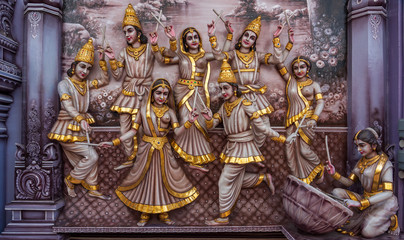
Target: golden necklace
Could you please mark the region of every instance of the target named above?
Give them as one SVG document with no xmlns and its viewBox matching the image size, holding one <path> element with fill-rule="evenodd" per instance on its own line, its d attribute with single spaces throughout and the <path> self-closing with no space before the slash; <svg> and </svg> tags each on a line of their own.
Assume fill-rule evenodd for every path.
<svg viewBox="0 0 404 240">
<path fill-rule="evenodd" d="M 86 81 L 78 81 L 74 79 L 70 78 L 69 79 L 73 84 L 76 89 L 81 95 L 85 95 L 85 94 L 87 90 L 86 85 Z"/>
<path fill-rule="evenodd" d="M 163 107 L 157 107 L 152 104 L 152 106 L 151 104 L 154 113 L 156 114 L 157 118 L 159 118 L 163 117 L 165 113 L 169 110 L 169 107 L 166 105 L 161 106 Z"/>
<path fill-rule="evenodd" d="M 302 82 L 297 81 L 297 84 L 300 89 L 304 88 L 303 87 L 311 85 L 313 82 L 311 79 L 308 79 Z"/>
<path fill-rule="evenodd" d="M 228 101 L 227 100 L 224 104 L 224 106 L 226 113 L 226 115 L 229 117 L 231 115 L 232 111 L 243 99 L 244 98 L 239 98 L 231 103 Z"/>
<path fill-rule="evenodd" d="M 249 66 L 252 62 L 254 58 L 254 52 L 253 50 L 246 54 L 242 53 L 238 50 L 236 50 L 236 53 L 241 62 L 243 62 L 244 63 L 246 68 L 249 68 Z"/>
<path fill-rule="evenodd" d="M 136 61 L 138 61 L 140 56 L 141 55 L 145 52 L 146 48 L 146 44 L 142 44 L 140 47 L 136 48 L 132 47 L 133 46 L 128 46 L 126 49 L 127 53 L 131 56 L 135 58 Z"/>
<path fill-rule="evenodd" d="M 361 173 L 363 173 L 366 168 L 372 165 L 377 162 L 380 158 L 380 155 L 376 155 L 376 156 L 370 159 L 366 159 L 365 157 L 361 158 L 361 159 L 358 164 L 358 167 Z"/>
<path fill-rule="evenodd" d="M 194 54 L 187 52 L 183 51 L 185 52 L 183 53 L 189 57 L 192 57 L 193 58 L 195 62 L 201 58 L 204 57 L 205 53 L 205 52 L 202 48 L 198 53 Z"/>
</svg>

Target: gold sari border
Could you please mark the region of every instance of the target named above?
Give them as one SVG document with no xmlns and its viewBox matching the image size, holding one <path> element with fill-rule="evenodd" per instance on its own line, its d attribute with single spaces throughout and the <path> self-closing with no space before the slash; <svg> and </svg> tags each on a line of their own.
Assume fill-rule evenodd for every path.
<svg viewBox="0 0 404 240">
<path fill-rule="evenodd" d="M 87 141 L 87 140 L 86 136 L 79 136 L 65 135 L 61 135 L 53 133 L 49 133 L 48 136 L 48 138 L 52 140 L 56 140 L 62 142 L 80 142 Z"/>
<path fill-rule="evenodd" d="M 176 140 L 172 140 L 171 143 L 171 145 L 176 152 L 180 155 L 180 157 L 184 159 L 184 161 L 190 163 L 198 165 L 203 165 L 211 162 L 215 160 L 215 158 L 214 154 L 210 153 L 205 155 L 200 155 L 196 156 L 190 155 L 183 150 L 181 148 L 175 141 Z"/>
<path fill-rule="evenodd" d="M 320 179 L 324 172 L 324 167 L 321 162 L 320 164 L 317 165 L 308 176 L 309 177 L 307 177 L 303 179 L 299 179 L 302 181 L 308 184 L 309 184 L 316 178 L 319 173 L 320 173 L 319 177 Z"/>
<path fill-rule="evenodd" d="M 246 158 L 233 157 L 227 156 L 223 153 L 221 153 L 219 158 L 222 163 L 242 164 L 246 164 L 254 162 L 261 162 L 265 160 L 263 155 L 246 157 Z"/>
</svg>

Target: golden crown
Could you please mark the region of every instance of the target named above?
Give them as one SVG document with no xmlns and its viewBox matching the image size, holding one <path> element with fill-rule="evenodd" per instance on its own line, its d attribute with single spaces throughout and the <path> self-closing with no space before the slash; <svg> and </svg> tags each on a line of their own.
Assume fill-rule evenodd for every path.
<svg viewBox="0 0 404 240">
<path fill-rule="evenodd" d="M 226 61 L 228 60 L 224 59 L 221 67 L 221 71 L 218 78 L 218 83 L 224 83 L 222 82 L 231 83 L 237 83 L 236 78 L 232 70 L 230 64 Z"/>
<path fill-rule="evenodd" d="M 125 15 L 123 20 L 122 27 L 123 28 L 126 26 L 130 25 L 132 26 L 136 26 L 140 29 L 142 29 L 140 22 L 132 5 L 130 4 L 129 3 L 127 9 L 126 7 Z"/>
<path fill-rule="evenodd" d="M 257 18 L 250 22 L 244 30 L 244 32 L 248 30 L 249 30 L 255 33 L 257 36 L 258 37 L 260 33 L 261 29 L 261 16 L 258 16 Z"/>
<path fill-rule="evenodd" d="M 94 51 L 93 40 L 90 38 L 86 44 L 79 50 L 75 58 L 75 61 L 85 62 L 90 64 L 93 65 L 94 61 Z"/>
</svg>

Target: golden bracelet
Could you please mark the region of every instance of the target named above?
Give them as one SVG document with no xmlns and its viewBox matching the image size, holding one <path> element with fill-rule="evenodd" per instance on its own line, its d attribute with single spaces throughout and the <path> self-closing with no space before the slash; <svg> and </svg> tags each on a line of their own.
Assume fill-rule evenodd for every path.
<svg viewBox="0 0 404 240">
<path fill-rule="evenodd" d="M 118 60 L 117 65 L 119 68 L 123 68 L 124 66 L 125 65 L 121 62 L 119 61 Z"/>
<path fill-rule="evenodd" d="M 269 59 L 272 55 L 271 53 L 267 53 L 265 56 L 265 62 L 268 66 L 270 64 Z"/>
<path fill-rule="evenodd" d="M 84 116 L 78 115 L 74 118 L 75 121 L 79 123 L 86 118 L 82 117 Z"/>
<path fill-rule="evenodd" d="M 279 48 L 281 47 L 280 41 L 279 37 L 277 37 L 273 39 L 273 43 L 274 47 Z"/>
<path fill-rule="evenodd" d="M 233 34 L 232 33 L 228 33 L 227 36 L 227 40 L 232 41 L 233 37 Z"/>
<path fill-rule="evenodd" d="M 335 172 L 332 176 L 335 180 L 339 180 L 341 177 L 341 175 L 337 172 Z"/>
<path fill-rule="evenodd" d="M 170 46 L 170 50 L 175 51 L 177 50 L 177 41 L 175 40 L 171 41 L 171 39 L 169 42 Z"/>
<path fill-rule="evenodd" d="M 121 141 L 120 142 L 120 138 L 115 138 L 117 139 L 112 140 L 113 146 L 117 146 L 120 145 Z"/>
<path fill-rule="evenodd" d="M 95 79 L 91 81 L 91 83 L 97 90 L 98 88 L 98 81 L 99 80 Z"/>
<path fill-rule="evenodd" d="M 293 43 L 290 42 L 289 41 L 285 47 L 286 50 L 291 51 L 291 50 L 293 47 Z"/>
<path fill-rule="evenodd" d="M 283 68 L 279 69 L 280 74 L 283 76 L 288 73 L 288 72 L 285 66 Z"/>
<path fill-rule="evenodd" d="M 208 130 L 209 129 L 213 128 L 213 118 L 209 120 L 205 120 Z"/>
<path fill-rule="evenodd" d="M 108 71 L 107 65 L 105 60 L 100 60 L 99 63 L 100 68 L 104 71 Z"/>
<path fill-rule="evenodd" d="M 217 44 L 217 37 L 215 36 L 211 36 L 209 39 L 210 42 L 213 49 L 216 48 Z"/>
<path fill-rule="evenodd" d="M 170 63 L 171 59 L 167 57 L 166 56 L 163 60 L 164 63 L 166 64 Z"/>
<path fill-rule="evenodd" d="M 136 130 L 138 130 L 140 126 L 138 123 L 134 122 L 132 125 L 132 128 Z"/>
<path fill-rule="evenodd" d="M 192 126 L 192 123 L 188 121 L 186 121 L 184 125 L 185 128 L 188 129 Z"/>
<path fill-rule="evenodd" d="M 319 118 L 319 116 L 314 114 L 311 116 L 311 119 L 316 121 L 317 122 Z"/>
<path fill-rule="evenodd" d="M 174 122 L 173 124 L 172 122 L 172 128 L 174 129 L 179 127 L 179 123 L 178 122 Z"/>
<path fill-rule="evenodd" d="M 355 182 L 358 178 L 357 177 L 353 172 L 348 178 L 349 179 Z"/>
<path fill-rule="evenodd" d="M 285 143 L 286 139 L 287 138 L 283 135 L 279 135 L 279 137 L 272 137 L 271 139 L 277 142 L 284 143 Z"/>
<path fill-rule="evenodd" d="M 151 47 L 153 52 L 158 52 L 159 51 L 159 47 L 157 43 L 156 45 L 152 45 Z"/>
<path fill-rule="evenodd" d="M 370 201 L 367 199 L 362 199 L 360 202 L 362 211 L 364 209 L 365 209 L 370 206 Z"/>
<path fill-rule="evenodd" d="M 71 99 L 71 96 L 65 93 L 63 94 L 62 95 L 60 99 L 60 101 Z"/>
<path fill-rule="evenodd" d="M 112 70 L 116 70 L 118 68 L 117 63 L 117 61 L 115 60 L 109 60 L 110 65 Z"/>
<path fill-rule="evenodd" d="M 319 93 L 315 95 L 315 99 L 318 100 L 323 99 L 323 97 L 321 93 Z"/>
</svg>

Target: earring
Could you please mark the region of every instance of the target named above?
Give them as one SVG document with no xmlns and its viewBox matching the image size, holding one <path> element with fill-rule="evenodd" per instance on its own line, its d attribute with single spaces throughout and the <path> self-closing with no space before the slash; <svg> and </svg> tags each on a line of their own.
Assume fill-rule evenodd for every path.
<svg viewBox="0 0 404 240">
<path fill-rule="evenodd" d="M 238 91 L 234 90 L 234 94 L 237 98 L 237 92 Z"/>
<path fill-rule="evenodd" d="M 165 99 L 167 100 L 163 103 L 167 104 L 168 103 L 168 99 Z"/>
<path fill-rule="evenodd" d="M 241 48 L 241 44 L 239 42 L 237 45 L 237 48 Z"/>
<path fill-rule="evenodd" d="M 74 67 L 72 70 L 72 74 L 76 73 L 75 72 Z"/>
<path fill-rule="evenodd" d="M 154 99 L 153 97 L 151 101 L 153 104 L 155 100 Z"/>
<path fill-rule="evenodd" d="M 376 148 L 373 148 L 373 151 L 376 151 Z"/>
<path fill-rule="evenodd" d="M 141 36 L 139 34 L 138 36 L 138 40 L 140 43 L 140 40 Z"/>
</svg>

